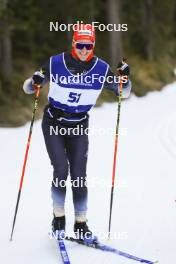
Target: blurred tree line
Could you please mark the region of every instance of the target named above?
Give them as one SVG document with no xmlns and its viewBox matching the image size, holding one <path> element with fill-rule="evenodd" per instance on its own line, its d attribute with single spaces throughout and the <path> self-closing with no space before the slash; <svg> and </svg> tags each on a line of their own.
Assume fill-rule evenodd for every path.
<svg viewBox="0 0 176 264">
<path fill-rule="evenodd" d="M 116 24 L 128 24 L 128 31 L 124 32 L 115 32 L 101 31 L 97 30 L 96 51 L 97 55 L 109 62 L 114 70 L 121 57 L 127 57 L 131 68 L 131 78 L 133 82 L 133 92 L 138 96 L 144 96 L 148 91 L 155 90 L 160 90 L 164 84 L 172 80 L 173 76 L 174 59 L 174 55 L 176 51 L 176 2 L 173 0 L 162 1 L 158 0 L 138 0 L 134 1 L 124 0 L 93 0 L 85 1 L 75 0 L 55 1 L 49 0 L 41 1 L 27 0 L 23 1 L 17 0 L 0 0 L 0 126 L 17 126 L 23 124 L 31 118 L 32 101 L 30 96 L 26 96 L 22 90 L 23 81 L 33 73 L 39 66 L 47 61 L 51 55 L 71 49 L 72 32 L 62 31 L 50 31 L 50 22 L 58 22 L 60 24 L 73 24 L 80 20 L 87 24 L 96 21 L 105 24 L 111 23 Z M 104 91 L 99 101 L 99 105 L 103 100 L 112 101 L 114 98 L 112 94 Z M 40 101 L 41 106 L 46 102 L 47 89 L 44 88 Z M 41 107 L 37 115 L 41 115 Z"/>
</svg>

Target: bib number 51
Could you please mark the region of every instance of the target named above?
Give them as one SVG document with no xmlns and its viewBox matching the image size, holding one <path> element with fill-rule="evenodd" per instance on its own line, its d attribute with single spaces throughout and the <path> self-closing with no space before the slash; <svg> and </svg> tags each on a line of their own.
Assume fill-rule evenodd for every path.
<svg viewBox="0 0 176 264">
<path fill-rule="evenodd" d="M 77 93 L 71 92 L 69 94 L 69 99 L 66 101 L 74 103 L 78 103 L 80 99 L 81 93 Z"/>
</svg>

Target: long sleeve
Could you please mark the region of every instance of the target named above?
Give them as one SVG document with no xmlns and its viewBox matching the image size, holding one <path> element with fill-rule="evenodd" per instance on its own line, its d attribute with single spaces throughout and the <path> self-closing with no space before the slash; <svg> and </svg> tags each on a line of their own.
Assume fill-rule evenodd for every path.
<svg viewBox="0 0 176 264">
<path fill-rule="evenodd" d="M 29 78 L 25 80 L 23 85 L 23 89 L 26 94 L 31 94 L 35 93 L 35 91 L 32 86 L 32 78 Z"/>
</svg>

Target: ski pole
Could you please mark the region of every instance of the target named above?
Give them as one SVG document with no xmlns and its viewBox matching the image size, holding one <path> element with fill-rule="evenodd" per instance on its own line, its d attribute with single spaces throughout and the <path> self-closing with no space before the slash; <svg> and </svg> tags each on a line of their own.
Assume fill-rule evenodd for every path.
<svg viewBox="0 0 176 264">
<path fill-rule="evenodd" d="M 117 151 L 118 145 L 119 127 L 120 119 L 121 104 L 122 98 L 122 90 L 123 86 L 122 85 L 122 80 L 120 76 L 119 94 L 118 101 L 118 109 L 117 116 L 116 131 L 115 135 L 114 152 L 113 162 L 112 177 L 111 193 L 110 204 L 109 222 L 108 235 L 109 240 L 110 238 L 111 223 L 112 211 L 113 200 L 114 192 L 114 186 L 116 170 Z"/>
<path fill-rule="evenodd" d="M 13 221 L 12 228 L 11 232 L 10 241 L 12 241 L 14 229 L 16 221 L 17 214 L 19 205 L 20 198 L 22 189 L 26 166 L 28 155 L 31 139 L 33 127 L 34 120 L 35 118 L 35 114 L 38 106 L 38 102 L 40 91 L 40 86 L 37 85 L 36 87 L 36 91 L 34 105 L 30 127 L 28 137 L 26 148 L 24 160 L 22 170 L 20 181 L 19 189 L 17 199 L 15 210 Z"/>
</svg>

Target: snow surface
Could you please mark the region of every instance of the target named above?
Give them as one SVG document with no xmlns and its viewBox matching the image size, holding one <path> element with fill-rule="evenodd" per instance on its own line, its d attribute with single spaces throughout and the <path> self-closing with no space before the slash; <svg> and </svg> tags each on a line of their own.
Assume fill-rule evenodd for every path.
<svg viewBox="0 0 176 264">
<path fill-rule="evenodd" d="M 120 131 L 115 191 L 112 221 L 112 232 L 118 234 L 118 239 L 104 242 L 137 256 L 153 260 L 158 259 L 160 264 L 175 264 L 176 258 L 176 170 L 176 82 L 167 86 L 160 92 L 153 92 L 142 98 L 131 96 L 130 100 L 123 101 L 121 113 Z M 45 148 L 41 127 L 41 120 L 34 123 L 34 128 L 20 204 L 14 235 L 14 240 L 10 244 L 9 240 L 15 205 L 29 127 L 29 123 L 23 127 L 12 129 L 0 128 L 0 147 L 1 173 L 0 196 L 0 263 L 7 264 L 51 264 L 62 263 L 57 248 L 55 241 L 48 238 L 52 216 L 52 205 L 50 195 L 50 185 L 52 178 L 52 169 Z M 88 218 L 90 227 L 95 233 L 102 232 L 107 232 L 108 224 L 110 192 L 114 139 L 112 133 L 102 135 L 98 133 L 90 137 L 88 168 L 88 180 L 99 179 L 95 182 L 101 181 L 104 185 L 89 188 L 89 207 Z M 100 264 L 128 264 L 136 262 L 122 257 L 81 246 L 70 242 L 66 242 L 68 251 L 72 264 L 88 264 L 93 263 Z M 105 104 L 100 108 L 95 109 L 91 112 L 90 125 L 96 129 L 103 128 L 104 130 L 108 127 L 114 130 L 116 121 L 117 103 L 112 104 Z M 74 217 L 70 188 L 69 190 L 66 203 L 67 225 L 67 231 L 72 232 Z"/>
</svg>

